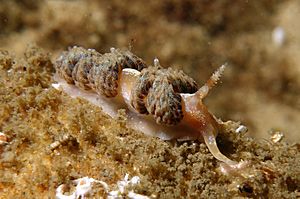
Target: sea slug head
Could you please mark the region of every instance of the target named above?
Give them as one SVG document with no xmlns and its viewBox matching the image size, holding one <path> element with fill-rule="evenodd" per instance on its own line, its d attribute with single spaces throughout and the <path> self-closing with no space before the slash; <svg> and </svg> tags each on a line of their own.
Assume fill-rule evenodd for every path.
<svg viewBox="0 0 300 199">
<path fill-rule="evenodd" d="M 192 94 L 181 94 L 183 106 L 184 118 L 184 122 L 188 124 L 199 131 L 199 132 L 204 133 L 207 131 L 212 131 L 215 137 L 216 136 L 218 132 L 219 127 L 218 123 L 213 115 L 209 112 L 207 108 L 203 103 L 203 99 L 207 96 L 209 92 L 217 82 L 221 76 L 225 69 L 226 65 L 222 65 L 219 69 L 217 69 L 204 85 L 196 92 Z"/>
<path fill-rule="evenodd" d="M 221 153 L 218 148 L 216 141 L 216 137 L 219 130 L 220 130 L 218 121 L 215 118 L 208 110 L 206 106 L 203 104 L 203 100 L 207 95 L 210 90 L 217 82 L 225 69 L 226 65 L 222 65 L 209 79 L 204 86 L 201 87 L 196 93 L 192 94 L 181 94 L 183 107 L 183 112 L 184 116 L 182 121 L 189 126 L 195 129 L 202 135 L 207 146 L 212 155 L 217 159 L 223 162 L 224 166 L 222 167 L 225 173 L 232 173 L 244 168 L 247 164 L 247 162 L 236 162 L 231 160 Z"/>
</svg>

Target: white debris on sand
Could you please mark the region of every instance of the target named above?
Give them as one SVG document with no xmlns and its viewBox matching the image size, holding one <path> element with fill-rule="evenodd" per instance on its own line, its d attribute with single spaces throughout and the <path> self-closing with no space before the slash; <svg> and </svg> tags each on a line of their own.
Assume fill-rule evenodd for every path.
<svg viewBox="0 0 300 199">
<path fill-rule="evenodd" d="M 0 145 L 8 143 L 7 142 L 8 138 L 7 138 L 6 134 L 5 134 L 1 132 L 0 133 Z"/>
<path fill-rule="evenodd" d="M 60 89 L 60 84 L 58 83 L 52 83 L 52 87 L 53 87 L 58 90 Z"/>
<path fill-rule="evenodd" d="M 248 128 L 246 126 L 242 125 L 241 125 L 234 131 L 239 134 L 239 133 L 243 134 L 247 132 L 248 130 Z"/>
<path fill-rule="evenodd" d="M 270 140 L 274 143 L 280 142 L 283 138 L 284 137 L 284 133 L 280 131 L 271 131 L 270 133 L 271 135 Z"/>
<path fill-rule="evenodd" d="M 105 191 L 108 191 L 108 186 L 105 182 L 96 180 L 92 178 L 86 177 L 84 177 L 73 181 L 76 185 L 76 190 L 70 195 L 65 195 L 63 194 L 63 190 L 65 186 L 64 184 L 60 185 L 56 190 L 56 198 L 59 199 L 77 199 L 79 198 L 84 199 L 87 194 L 92 190 L 92 183 L 99 183 L 104 187 Z"/>
<path fill-rule="evenodd" d="M 131 186 L 133 186 L 139 183 L 140 182 L 140 178 L 137 176 L 135 176 L 129 180 L 129 174 L 126 174 L 123 180 L 117 182 L 118 190 L 112 191 L 111 190 L 108 194 L 108 199 L 117 199 L 121 198 L 126 195 L 126 187 Z M 127 197 L 133 199 L 145 199 L 149 198 L 149 197 L 142 195 L 134 193 L 133 190 L 131 190 L 127 192 Z"/>
<path fill-rule="evenodd" d="M 65 195 L 63 194 L 64 184 L 60 185 L 56 190 L 56 198 L 59 199 L 77 199 L 79 198 L 84 199 L 86 195 L 87 195 L 91 192 L 93 183 L 97 183 L 101 184 L 104 188 L 105 191 L 108 195 L 107 199 L 120 199 L 124 197 L 127 197 L 133 199 L 148 199 L 149 197 L 135 193 L 133 190 L 127 190 L 128 185 L 129 186 L 133 186 L 139 183 L 141 179 L 137 176 L 135 176 L 129 180 L 129 174 L 126 174 L 123 180 L 117 182 L 117 186 L 118 188 L 119 189 L 110 191 L 108 186 L 105 182 L 93 179 L 94 178 L 85 177 L 72 181 L 76 184 L 76 188 L 74 192 L 70 195 Z"/>
</svg>

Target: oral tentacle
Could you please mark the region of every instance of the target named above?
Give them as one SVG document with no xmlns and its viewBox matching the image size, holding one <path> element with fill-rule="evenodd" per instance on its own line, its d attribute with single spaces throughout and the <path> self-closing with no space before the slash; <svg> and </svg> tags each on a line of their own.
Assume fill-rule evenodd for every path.
<svg viewBox="0 0 300 199">
<path fill-rule="evenodd" d="M 216 141 L 216 137 L 212 130 L 210 131 L 204 131 L 203 130 L 202 135 L 207 146 L 209 150 L 214 157 L 220 161 L 221 161 L 230 166 L 233 166 L 238 164 L 239 163 L 231 160 L 227 157 L 221 153 L 217 145 Z"/>
</svg>

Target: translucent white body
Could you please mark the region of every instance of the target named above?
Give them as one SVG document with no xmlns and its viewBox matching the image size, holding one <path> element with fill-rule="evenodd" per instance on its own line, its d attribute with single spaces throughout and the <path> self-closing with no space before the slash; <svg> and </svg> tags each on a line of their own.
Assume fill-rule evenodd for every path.
<svg viewBox="0 0 300 199">
<path fill-rule="evenodd" d="M 120 90 L 118 95 L 114 98 L 107 98 L 96 93 L 95 92 L 82 90 L 74 85 L 69 84 L 61 78 L 56 74 L 53 79 L 58 83 L 52 85 L 56 88 L 62 90 L 70 96 L 74 98 L 78 97 L 85 99 L 91 103 L 101 108 L 103 112 L 104 112 L 113 118 L 117 117 L 119 109 L 125 109 L 127 116 L 127 123 L 128 127 L 132 128 L 141 132 L 147 135 L 158 137 L 161 139 L 166 140 L 177 139 L 181 140 L 198 139 L 201 135 L 199 137 L 199 132 L 183 123 L 181 123 L 175 126 L 169 126 L 156 123 L 152 116 L 139 114 L 131 107 L 130 103 L 131 89 L 134 82 L 134 77 L 132 74 L 136 73 L 137 77 L 139 72 L 135 70 L 131 69 L 123 69 L 120 82 Z"/>
</svg>

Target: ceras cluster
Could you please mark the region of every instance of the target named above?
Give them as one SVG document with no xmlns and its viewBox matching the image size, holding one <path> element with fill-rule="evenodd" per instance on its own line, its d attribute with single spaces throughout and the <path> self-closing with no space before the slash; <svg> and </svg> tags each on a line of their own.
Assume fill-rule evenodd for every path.
<svg viewBox="0 0 300 199">
<path fill-rule="evenodd" d="M 118 87 L 121 71 L 126 68 L 131 68 L 141 72 L 131 91 L 131 105 L 139 114 L 152 114 L 158 124 L 175 125 L 182 121 L 183 116 L 180 93 L 193 93 L 198 90 L 198 86 L 194 80 L 181 71 L 176 70 L 171 68 L 165 69 L 157 65 L 148 67 L 144 61 L 129 51 L 111 48 L 111 52 L 103 54 L 101 54 L 94 50 L 75 46 L 63 52 L 56 62 L 55 67 L 60 76 L 64 78 L 69 84 L 74 84 L 80 88 L 86 90 L 92 90 L 103 96 L 110 98 L 118 95 Z"/>
</svg>

